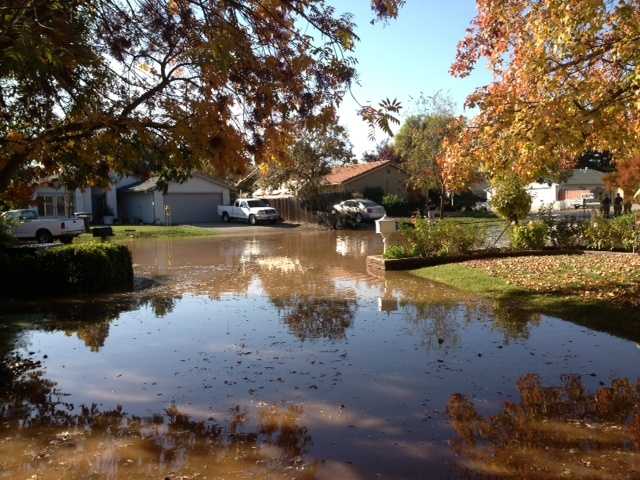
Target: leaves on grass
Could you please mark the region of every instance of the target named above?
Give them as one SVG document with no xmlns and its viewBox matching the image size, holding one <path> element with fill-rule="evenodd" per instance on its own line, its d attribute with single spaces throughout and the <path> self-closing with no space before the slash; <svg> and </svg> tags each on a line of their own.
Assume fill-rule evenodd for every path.
<svg viewBox="0 0 640 480">
<path fill-rule="evenodd" d="M 588 301 L 605 301 L 630 306 L 640 306 L 640 255 L 632 255 L 612 253 L 600 253 L 596 254 L 524 257 L 466 261 L 465 266 L 479 269 L 494 277 L 501 278 L 512 286 L 522 288 L 536 293 L 573 296 L 579 296 Z"/>
</svg>

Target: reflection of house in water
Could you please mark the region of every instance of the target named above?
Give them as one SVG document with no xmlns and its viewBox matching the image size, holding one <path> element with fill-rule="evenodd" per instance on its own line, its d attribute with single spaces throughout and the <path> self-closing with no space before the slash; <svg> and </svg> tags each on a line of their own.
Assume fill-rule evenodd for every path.
<svg viewBox="0 0 640 480">
<path fill-rule="evenodd" d="M 383 312 L 390 313 L 399 310 L 399 301 L 398 297 L 394 294 L 393 290 L 388 288 L 386 281 L 383 289 L 382 296 L 378 296 L 378 311 Z"/>
<path fill-rule="evenodd" d="M 260 255 L 262 250 L 261 246 L 261 242 L 254 238 L 254 239 L 247 240 L 244 242 L 242 251 L 239 257 L 239 261 L 241 264 L 253 262 L 254 258 Z"/>
<path fill-rule="evenodd" d="M 399 302 L 397 298 L 389 296 L 383 297 L 378 297 L 378 311 L 383 312 L 390 313 L 399 310 Z"/>
<path fill-rule="evenodd" d="M 276 256 L 272 257 L 268 257 L 257 259 L 256 263 L 262 268 L 270 271 L 275 270 L 285 273 L 303 272 L 302 264 L 299 259 L 281 256 Z"/>
<path fill-rule="evenodd" d="M 373 242 L 379 243 L 379 239 L 366 236 L 360 236 L 336 235 L 336 253 L 342 256 L 360 256 L 360 257 L 369 255 L 374 249 L 372 243 Z"/>
</svg>

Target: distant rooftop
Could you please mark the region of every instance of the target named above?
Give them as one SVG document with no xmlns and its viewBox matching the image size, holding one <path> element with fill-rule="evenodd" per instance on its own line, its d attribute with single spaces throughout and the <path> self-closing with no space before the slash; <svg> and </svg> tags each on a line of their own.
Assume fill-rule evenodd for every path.
<svg viewBox="0 0 640 480">
<path fill-rule="evenodd" d="M 586 169 L 574 169 L 571 174 L 565 182 L 563 182 L 563 185 L 599 185 L 604 183 L 604 177 L 608 174 L 597 170 L 590 169 L 584 168 Z"/>
<path fill-rule="evenodd" d="M 387 165 L 391 165 L 397 168 L 391 161 L 386 160 L 372 162 L 359 164 L 355 164 L 333 168 L 331 172 L 324 177 L 324 183 L 330 185 L 337 185 L 349 182 L 356 178 L 381 168 Z"/>
</svg>

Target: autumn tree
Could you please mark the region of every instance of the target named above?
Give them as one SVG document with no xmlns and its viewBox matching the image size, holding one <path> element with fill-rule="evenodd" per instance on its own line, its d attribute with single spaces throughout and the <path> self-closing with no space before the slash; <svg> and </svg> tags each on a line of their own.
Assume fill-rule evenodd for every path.
<svg viewBox="0 0 640 480">
<path fill-rule="evenodd" d="M 640 190 L 640 156 L 616 165 L 616 170 L 605 177 L 605 181 L 609 187 L 609 188 L 614 189 L 618 188 L 622 189 L 626 206 L 626 211 L 630 210 L 630 206 L 633 200 L 634 195 Z"/>
<path fill-rule="evenodd" d="M 409 116 L 404 122 L 395 137 L 393 145 L 396 153 L 400 158 L 403 168 L 410 174 L 410 181 L 415 188 L 427 194 L 432 190 L 438 191 L 440 199 L 440 215 L 443 215 L 444 205 L 447 189 L 444 174 L 442 167 L 445 153 L 443 147 L 445 139 L 454 137 L 462 126 L 463 120 L 454 116 L 454 108 L 450 99 L 440 93 L 428 97 L 422 96 L 421 105 L 421 113 Z"/>
<path fill-rule="evenodd" d="M 1 0 L 0 5 L 0 189 L 4 194 L 47 175 L 56 174 L 70 187 L 107 183 L 109 172 L 127 173 L 141 171 L 167 178 L 184 178 L 194 168 L 204 168 L 211 172 L 241 171 L 249 162 L 266 163 L 285 158 L 299 131 L 335 123 L 336 109 L 355 75 L 354 45 L 357 40 L 351 15 L 339 15 L 323 0 L 237 0 L 231 1 L 165 0 Z M 382 108 L 364 105 L 360 113 L 373 126 L 388 130 L 398 102 L 384 101 Z M 371 0 L 375 21 L 395 17 L 403 0 Z"/>
<path fill-rule="evenodd" d="M 479 113 L 457 141 L 449 144 L 445 174 L 448 185 L 457 185 L 469 180 L 467 173 L 480 166 L 489 176 L 509 170 L 516 172 L 525 182 L 555 175 L 559 170 L 571 168 L 585 151 L 609 151 L 620 165 L 640 155 L 640 2 L 625 0 L 512 0 L 508 2 L 477 0 L 477 11 L 466 36 L 460 43 L 452 74 L 464 78 L 483 60 L 493 74 L 493 81 L 468 97 L 466 106 L 479 109 Z"/>
<path fill-rule="evenodd" d="M 341 165 L 353 161 L 352 147 L 345 129 L 337 124 L 324 128 L 304 132 L 291 148 L 288 157 L 292 162 L 271 164 L 266 170 L 265 174 L 259 183 L 263 186 L 270 187 L 275 189 L 284 185 L 296 196 L 307 202 L 312 202 L 319 195 L 324 176 L 328 174 L 333 166 Z"/>
<path fill-rule="evenodd" d="M 378 161 L 390 161 L 394 163 L 401 163 L 401 159 L 395 150 L 392 143 L 388 141 L 384 141 L 377 145 L 374 151 L 365 152 L 362 158 L 364 162 L 368 163 Z"/>
</svg>

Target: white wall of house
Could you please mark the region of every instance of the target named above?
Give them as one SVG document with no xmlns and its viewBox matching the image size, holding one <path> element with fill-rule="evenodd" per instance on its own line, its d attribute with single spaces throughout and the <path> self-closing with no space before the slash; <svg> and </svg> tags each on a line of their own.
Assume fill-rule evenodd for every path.
<svg viewBox="0 0 640 480">
<path fill-rule="evenodd" d="M 222 194 L 223 203 L 227 205 L 230 204 L 230 190 L 229 188 L 198 176 L 193 176 L 184 183 L 170 182 L 167 189 L 167 194 L 178 193 L 186 193 L 190 194 L 205 193 L 218 193 Z M 154 223 L 165 223 L 165 196 L 163 192 L 155 190 L 153 199 L 154 207 Z"/>
<path fill-rule="evenodd" d="M 559 209 L 560 205 L 557 199 L 558 197 L 559 185 L 555 183 L 550 185 L 546 183 L 533 183 L 526 186 L 527 193 L 531 196 L 532 202 L 531 211 L 536 212 L 545 207 L 550 207 L 555 210 Z M 487 201 L 491 202 L 493 190 L 490 188 L 486 190 Z"/>
<path fill-rule="evenodd" d="M 77 188 L 74 193 L 75 199 L 75 212 L 92 212 L 92 205 L 91 190 L 92 189 L 88 188 L 83 190 Z"/>
<path fill-rule="evenodd" d="M 230 193 L 229 188 L 218 184 L 197 176 L 194 176 L 184 183 L 172 182 L 169 183 L 167 193 L 222 193 L 224 204 L 230 204 Z"/>
<path fill-rule="evenodd" d="M 156 223 L 156 217 L 154 209 L 153 200 L 154 194 L 157 192 L 140 192 L 138 193 L 129 193 L 122 197 L 122 212 L 126 212 L 127 219 L 131 222 L 140 222 L 148 224 Z"/>
<path fill-rule="evenodd" d="M 153 223 L 165 223 L 164 202 L 164 195 L 161 191 L 157 190 L 152 193 L 153 197 L 152 198 L 153 205 L 154 217 Z"/>
<path fill-rule="evenodd" d="M 559 185 L 555 183 L 550 184 L 544 183 L 532 183 L 527 186 L 527 191 L 531 197 L 532 201 L 532 205 L 531 210 L 535 212 L 544 207 L 549 208 L 547 207 L 557 208 L 558 193 Z"/>
</svg>

